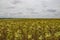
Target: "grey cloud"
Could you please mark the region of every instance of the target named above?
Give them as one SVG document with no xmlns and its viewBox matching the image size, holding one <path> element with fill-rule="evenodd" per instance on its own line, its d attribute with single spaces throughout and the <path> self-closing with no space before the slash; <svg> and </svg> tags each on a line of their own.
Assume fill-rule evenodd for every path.
<svg viewBox="0 0 60 40">
<path fill-rule="evenodd" d="M 0 18 L 60 18 L 60 0 L 0 0 Z"/>
</svg>

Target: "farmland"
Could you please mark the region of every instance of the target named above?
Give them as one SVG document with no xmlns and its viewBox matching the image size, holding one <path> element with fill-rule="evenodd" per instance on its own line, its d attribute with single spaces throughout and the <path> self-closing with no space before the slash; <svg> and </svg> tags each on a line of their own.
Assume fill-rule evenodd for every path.
<svg viewBox="0 0 60 40">
<path fill-rule="evenodd" d="M 0 19 L 0 40 L 60 40 L 60 19 Z"/>
</svg>

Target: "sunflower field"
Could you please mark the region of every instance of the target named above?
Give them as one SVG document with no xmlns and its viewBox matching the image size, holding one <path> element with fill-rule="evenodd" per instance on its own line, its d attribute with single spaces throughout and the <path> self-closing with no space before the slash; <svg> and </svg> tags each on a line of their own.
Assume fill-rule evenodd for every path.
<svg viewBox="0 0 60 40">
<path fill-rule="evenodd" d="M 60 19 L 0 19 L 0 40 L 60 40 Z"/>
</svg>

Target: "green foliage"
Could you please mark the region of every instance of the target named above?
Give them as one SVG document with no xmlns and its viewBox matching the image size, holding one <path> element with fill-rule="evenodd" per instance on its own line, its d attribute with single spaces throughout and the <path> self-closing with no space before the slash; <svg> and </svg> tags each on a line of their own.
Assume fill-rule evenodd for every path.
<svg viewBox="0 0 60 40">
<path fill-rule="evenodd" d="M 60 18 L 59 20 L 57 19 L 0 19 L 0 40 L 60 40 Z"/>
</svg>

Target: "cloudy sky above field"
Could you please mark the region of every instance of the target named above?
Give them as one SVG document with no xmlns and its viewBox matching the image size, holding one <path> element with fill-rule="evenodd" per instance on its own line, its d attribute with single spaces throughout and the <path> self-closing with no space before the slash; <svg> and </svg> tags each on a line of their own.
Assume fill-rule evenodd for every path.
<svg viewBox="0 0 60 40">
<path fill-rule="evenodd" d="M 0 18 L 60 18 L 60 0 L 0 0 Z"/>
</svg>

